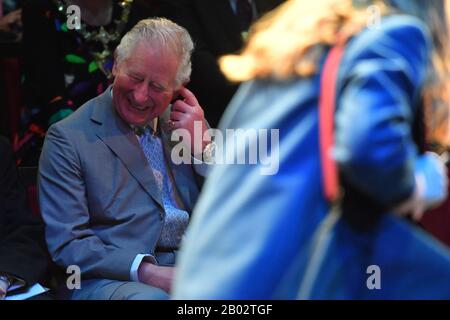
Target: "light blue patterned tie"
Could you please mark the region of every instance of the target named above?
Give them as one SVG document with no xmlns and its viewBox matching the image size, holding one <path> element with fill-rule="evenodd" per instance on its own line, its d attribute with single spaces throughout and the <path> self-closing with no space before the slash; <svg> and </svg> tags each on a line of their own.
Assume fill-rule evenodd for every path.
<svg viewBox="0 0 450 320">
<path fill-rule="evenodd" d="M 161 139 L 157 136 L 151 134 L 150 128 L 147 128 L 139 138 L 139 142 L 152 170 L 158 188 L 161 194 L 164 209 L 166 214 L 165 218 L 165 222 L 160 239 L 159 240 L 158 247 L 162 249 L 178 249 L 181 239 L 188 224 L 189 216 L 187 212 L 176 207 L 175 201 L 172 196 L 173 192 L 173 185 L 168 175 L 165 164 Z"/>
</svg>

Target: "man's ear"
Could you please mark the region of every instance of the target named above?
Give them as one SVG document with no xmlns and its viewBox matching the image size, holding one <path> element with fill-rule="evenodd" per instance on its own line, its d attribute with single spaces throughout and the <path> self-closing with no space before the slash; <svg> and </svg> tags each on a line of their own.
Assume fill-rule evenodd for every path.
<svg viewBox="0 0 450 320">
<path fill-rule="evenodd" d="M 172 104 L 176 102 L 178 99 L 179 101 L 180 95 L 180 89 L 178 90 L 173 91 L 172 96 L 171 102 L 170 103 Z"/>
<path fill-rule="evenodd" d="M 180 93 L 180 92 L 189 82 L 190 81 L 186 81 L 180 86 L 179 86 L 177 90 L 173 91 L 173 94 L 171 102 L 172 104 L 177 100 L 183 100 L 183 98 Z"/>
</svg>

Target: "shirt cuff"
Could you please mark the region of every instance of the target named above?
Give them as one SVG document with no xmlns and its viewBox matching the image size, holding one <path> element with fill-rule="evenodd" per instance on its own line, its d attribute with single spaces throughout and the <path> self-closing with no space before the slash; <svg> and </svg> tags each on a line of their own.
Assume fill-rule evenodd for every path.
<svg viewBox="0 0 450 320">
<path fill-rule="evenodd" d="M 132 281 L 139 282 L 138 274 L 138 270 L 141 263 L 144 259 L 144 258 L 149 262 L 153 264 L 157 264 L 155 257 L 149 254 L 138 254 L 135 258 L 132 264 L 130 272 L 130 278 Z"/>
</svg>

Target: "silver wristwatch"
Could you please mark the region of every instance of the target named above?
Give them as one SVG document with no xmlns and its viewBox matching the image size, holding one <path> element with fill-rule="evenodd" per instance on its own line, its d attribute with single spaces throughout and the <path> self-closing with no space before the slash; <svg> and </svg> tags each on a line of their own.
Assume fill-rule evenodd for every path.
<svg viewBox="0 0 450 320">
<path fill-rule="evenodd" d="M 216 147 L 216 143 L 214 142 L 210 142 L 210 143 L 206 145 L 203 151 L 203 162 L 207 163 L 208 164 L 212 164 L 214 161 L 215 151 Z"/>
<path fill-rule="evenodd" d="M 0 275 L 0 280 L 3 281 L 7 284 L 7 288 L 9 288 L 11 285 L 13 281 L 12 281 L 11 277 L 10 277 L 6 275 Z"/>
</svg>

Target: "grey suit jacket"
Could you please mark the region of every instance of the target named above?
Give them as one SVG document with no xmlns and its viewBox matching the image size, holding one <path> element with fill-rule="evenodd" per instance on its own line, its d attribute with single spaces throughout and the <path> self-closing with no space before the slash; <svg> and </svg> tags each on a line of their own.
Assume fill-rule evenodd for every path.
<svg viewBox="0 0 450 320">
<path fill-rule="evenodd" d="M 131 266 L 137 254 L 148 253 L 154 255 L 160 264 L 174 264 L 174 256 L 168 257 L 167 253 L 155 252 L 165 218 L 160 194 L 145 156 L 135 135 L 128 125 L 118 116 L 113 107 L 109 87 L 103 94 L 89 101 L 69 117 L 53 125 L 48 131 L 41 156 L 39 170 L 39 193 L 41 213 L 46 224 L 46 238 L 49 250 L 55 262 L 61 266 L 78 265 L 81 269 L 83 278 L 106 278 L 122 280 L 129 280 Z M 194 178 L 193 166 L 185 164 L 175 165 L 169 160 L 170 171 L 184 209 L 190 213 L 197 198 L 199 190 Z M 163 131 L 162 138 L 167 160 L 170 149 L 166 134 Z M 161 117 L 168 117 L 167 113 Z"/>
</svg>

